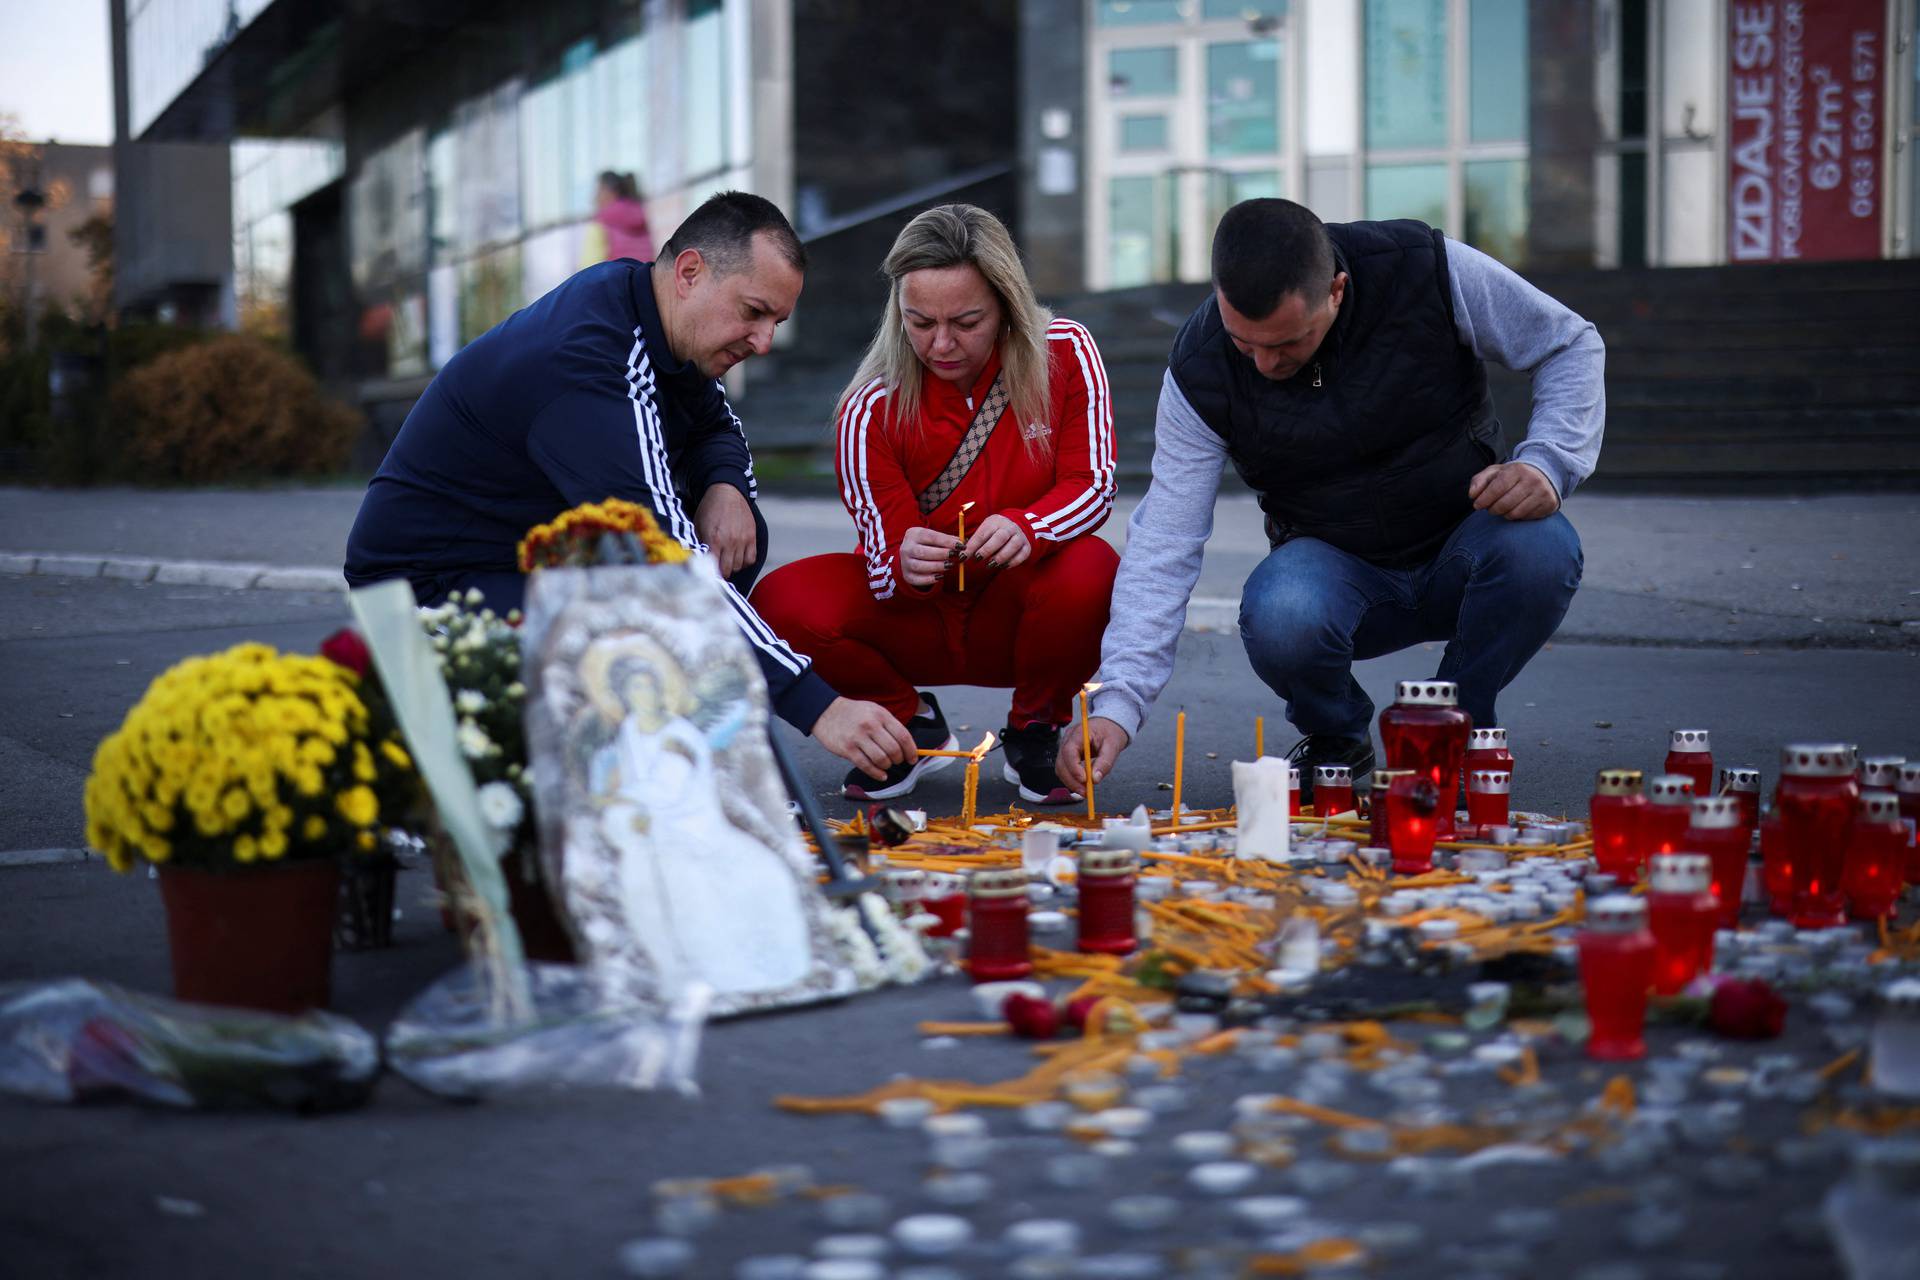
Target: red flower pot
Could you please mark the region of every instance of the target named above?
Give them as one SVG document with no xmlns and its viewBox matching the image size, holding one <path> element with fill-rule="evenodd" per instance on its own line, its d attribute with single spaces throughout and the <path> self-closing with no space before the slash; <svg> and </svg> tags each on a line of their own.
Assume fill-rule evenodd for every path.
<svg viewBox="0 0 1920 1280">
<path fill-rule="evenodd" d="M 226 870 L 160 865 L 158 879 L 167 914 L 175 996 L 187 1001 L 292 1014 L 330 1004 L 330 972 L 339 869 L 331 858 L 315 858 Z"/>
</svg>

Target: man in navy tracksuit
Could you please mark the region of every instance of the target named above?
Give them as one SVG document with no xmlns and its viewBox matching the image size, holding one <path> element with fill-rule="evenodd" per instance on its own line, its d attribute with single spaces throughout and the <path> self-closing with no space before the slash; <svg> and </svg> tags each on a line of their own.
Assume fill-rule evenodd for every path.
<svg viewBox="0 0 1920 1280">
<path fill-rule="evenodd" d="M 345 574 L 350 586 L 405 576 L 424 605 L 476 586 L 497 611 L 519 607 L 525 590 L 515 553 L 525 531 L 578 504 L 617 497 L 649 505 L 668 534 L 719 561 L 729 603 L 764 672 L 773 706 L 782 717 L 876 778 L 915 751 L 913 742 L 884 708 L 841 698 L 758 618 L 744 597 L 765 560 L 767 530 L 754 504 L 756 489 L 747 441 L 717 379 L 736 363 L 769 350 L 775 327 L 790 315 L 802 287 L 806 254 L 781 212 L 761 197 L 732 191 L 712 197 L 684 221 L 653 265 L 623 258 L 588 268 L 473 341 L 448 362 L 411 411 L 367 492 L 347 544 Z"/>
</svg>

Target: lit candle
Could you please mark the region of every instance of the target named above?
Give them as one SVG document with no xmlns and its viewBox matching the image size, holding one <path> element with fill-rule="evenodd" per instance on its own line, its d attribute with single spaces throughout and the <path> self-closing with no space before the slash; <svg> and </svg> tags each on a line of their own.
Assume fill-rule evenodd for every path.
<svg viewBox="0 0 1920 1280">
<path fill-rule="evenodd" d="M 1084 683 L 1080 695 L 1082 713 L 1083 760 L 1085 776 L 1085 794 L 1087 805 L 1087 815 L 1090 821 L 1096 816 L 1094 785 L 1093 758 L 1090 735 L 1089 694 L 1101 687 L 1099 683 Z"/>
<path fill-rule="evenodd" d="M 975 503 L 969 502 L 961 505 L 958 516 L 958 528 L 957 537 L 962 549 L 958 570 L 958 590 L 964 592 L 966 588 L 966 564 L 964 550 L 966 539 L 966 513 Z"/>
<path fill-rule="evenodd" d="M 996 742 L 995 734 L 988 732 L 968 756 L 965 779 L 963 807 L 963 826 L 971 828 L 975 822 L 977 789 L 980 763 Z"/>
<path fill-rule="evenodd" d="M 1264 717 L 1256 715 L 1255 724 L 1255 752 L 1253 757 L 1257 760 L 1264 755 Z"/>
<path fill-rule="evenodd" d="M 1186 716 L 1183 708 L 1176 716 L 1176 736 L 1174 770 L 1172 789 L 1172 822 L 1177 827 L 1180 820 L 1183 777 L 1184 747 Z"/>
</svg>

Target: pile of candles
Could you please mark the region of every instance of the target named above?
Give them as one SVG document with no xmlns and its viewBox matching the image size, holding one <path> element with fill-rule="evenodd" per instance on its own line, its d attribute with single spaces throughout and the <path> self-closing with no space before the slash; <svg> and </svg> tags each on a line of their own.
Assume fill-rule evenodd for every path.
<svg viewBox="0 0 1920 1280">
<path fill-rule="evenodd" d="M 1920 881 L 1920 854 L 1914 835 L 1920 816 L 1920 766 L 1889 755 L 1862 759 L 1850 743 L 1791 744 L 1782 748 L 1771 813 L 1760 813 L 1760 770 L 1750 767 L 1715 768 L 1707 729 L 1673 730 L 1663 772 L 1649 779 L 1635 768 L 1601 769 L 1589 811 L 1598 868 L 1628 889 L 1646 879 L 1646 908 L 1637 914 L 1618 901 L 1605 913 L 1594 903 L 1579 952 L 1596 1037 L 1590 1051 L 1597 1057 L 1632 1056 L 1634 1037 L 1600 1033 L 1602 1018 L 1618 1020 L 1632 1003 L 1621 992 L 1636 985 L 1642 964 L 1648 972 L 1638 1006 L 1644 1016 L 1645 990 L 1671 995 L 1712 967 L 1714 930 L 1737 928 L 1755 845 L 1761 858 L 1758 881 L 1771 912 L 1796 929 L 1823 930 L 1854 920 L 1885 922 L 1893 913 L 1902 887 Z"/>
</svg>

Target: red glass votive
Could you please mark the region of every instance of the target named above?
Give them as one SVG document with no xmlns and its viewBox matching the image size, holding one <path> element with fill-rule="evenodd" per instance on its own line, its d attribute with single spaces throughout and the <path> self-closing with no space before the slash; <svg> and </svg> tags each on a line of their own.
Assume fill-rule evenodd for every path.
<svg viewBox="0 0 1920 1280">
<path fill-rule="evenodd" d="M 969 931 L 967 967 L 975 982 L 1008 980 L 1026 977 L 1033 972 L 1029 943 L 1027 879 L 1024 869 L 973 872 L 969 880 Z"/>
<path fill-rule="evenodd" d="M 1638 881 L 1644 856 L 1641 835 L 1641 819 L 1648 805 L 1643 790 L 1643 775 L 1638 769 L 1603 769 L 1598 773 L 1589 813 L 1596 864 L 1601 872 L 1614 876 L 1619 883 L 1630 885 Z"/>
<path fill-rule="evenodd" d="M 926 935 L 934 937 L 950 937 L 966 927 L 967 909 L 967 895 L 964 881 L 959 876 L 945 873 L 934 873 L 927 876 L 925 895 L 918 904 L 922 909 L 938 918 L 939 924 L 928 929 Z"/>
<path fill-rule="evenodd" d="M 1466 771 L 1483 770 L 1505 771 L 1511 776 L 1515 762 L 1511 753 L 1506 729 L 1501 727 L 1477 727 L 1471 730 L 1464 765 Z"/>
<path fill-rule="evenodd" d="M 1435 815 L 1438 838 L 1450 838 L 1454 832 L 1456 799 L 1472 724 L 1470 716 L 1458 706 L 1457 687 L 1452 681 L 1399 681 L 1395 702 L 1380 713 L 1379 725 L 1386 765 L 1393 769 L 1409 768 L 1420 772 L 1434 784 L 1440 799 Z"/>
<path fill-rule="evenodd" d="M 1589 1057 L 1602 1060 L 1625 1060 L 1645 1057 L 1644 1026 L 1645 1014 L 1655 966 L 1656 944 L 1648 928 L 1646 904 L 1639 898 L 1619 894 L 1604 896 L 1588 906 L 1587 928 L 1578 937 L 1579 965 L 1591 1030 L 1586 1050 Z"/>
<path fill-rule="evenodd" d="M 1413 776 L 1414 770 L 1375 769 L 1370 776 L 1370 787 L 1368 804 L 1369 832 L 1369 845 L 1374 848 L 1388 848 L 1388 814 L 1387 797 L 1392 783 L 1400 777 Z"/>
<path fill-rule="evenodd" d="M 1920 830 L 1920 762 L 1910 761 L 1899 766 L 1894 788 L 1898 801 L 1900 817 L 1906 829 L 1908 845 L 1906 876 L 1908 883 L 1920 883 L 1920 839 L 1916 839 L 1916 832 Z"/>
<path fill-rule="evenodd" d="M 1906 828 L 1899 816 L 1897 795 L 1888 790 L 1862 791 L 1848 838 L 1843 879 L 1851 917 L 1860 920 L 1877 920 L 1892 915 L 1900 891 L 1905 882 L 1906 858 Z"/>
<path fill-rule="evenodd" d="M 1298 766 L 1290 766 L 1288 784 L 1288 811 L 1289 817 L 1298 817 L 1301 809 L 1301 774 Z"/>
<path fill-rule="evenodd" d="M 1715 776 L 1708 729 L 1677 729 L 1671 731 L 1669 751 L 1664 762 L 1664 773 L 1690 776 L 1694 781 L 1694 796 L 1706 796 L 1711 794 Z"/>
<path fill-rule="evenodd" d="M 1675 994 L 1702 973 L 1711 970 L 1715 935 L 1720 922 L 1720 905 L 1711 887 L 1712 865 L 1708 856 L 1691 852 L 1654 855 L 1650 860 L 1648 903 L 1648 920 L 1656 945 L 1653 989 L 1661 995 Z"/>
<path fill-rule="evenodd" d="M 1476 828 L 1507 824 L 1510 816 L 1511 773 L 1504 770 L 1486 769 L 1469 769 L 1467 773 L 1467 797 L 1469 822 Z"/>
<path fill-rule="evenodd" d="M 1779 816 L 1792 869 L 1793 897 L 1790 919 L 1797 929 L 1830 928 L 1845 923 L 1844 861 L 1846 840 L 1860 795 L 1852 749 L 1844 744 L 1795 744 L 1782 748 L 1782 773 L 1775 795 L 1775 811 Z"/>
<path fill-rule="evenodd" d="M 1080 952 L 1107 954 L 1126 954 L 1136 950 L 1135 896 L 1138 862 L 1131 850 L 1089 849 L 1080 855 L 1077 882 L 1079 898 L 1077 947 Z"/>
<path fill-rule="evenodd" d="M 1315 814 L 1321 817 L 1335 816 L 1356 808 L 1351 766 L 1344 765 L 1316 765 L 1314 772 Z"/>
<path fill-rule="evenodd" d="M 1769 910 L 1772 915 L 1783 917 L 1791 915 L 1793 892 L 1792 863 L 1784 829 L 1777 814 L 1769 813 L 1759 824 L 1762 861 L 1762 880 L 1769 899 Z"/>
<path fill-rule="evenodd" d="M 1750 833 L 1758 827 L 1761 784 L 1760 773 L 1757 768 L 1745 767 L 1724 767 L 1719 770 L 1719 782 L 1715 794 L 1732 796 L 1738 799 L 1741 806 L 1742 822 Z"/>
<path fill-rule="evenodd" d="M 1695 798 L 1692 803 L 1690 822 L 1685 838 L 1687 850 L 1708 856 L 1711 869 L 1711 889 L 1718 902 L 1720 927 L 1737 928 L 1751 844 L 1751 834 L 1743 822 L 1738 797 L 1729 795 Z"/>
<path fill-rule="evenodd" d="M 1642 814 L 1642 833 L 1643 857 L 1682 851 L 1691 813 L 1691 804 L 1695 797 L 1693 779 L 1684 774 L 1661 774 L 1649 780 L 1647 786 L 1648 809 Z"/>
<path fill-rule="evenodd" d="M 1906 757 L 1885 755 L 1861 758 L 1855 771 L 1863 792 L 1878 791 L 1896 792 L 1901 766 L 1907 764 Z"/>
<path fill-rule="evenodd" d="M 1439 810 L 1443 807 L 1441 793 L 1424 773 L 1417 772 L 1393 779 L 1386 797 L 1388 823 L 1387 846 L 1391 853 L 1393 870 L 1402 874 L 1420 874 L 1433 870 L 1432 856 L 1438 833 Z"/>
</svg>

